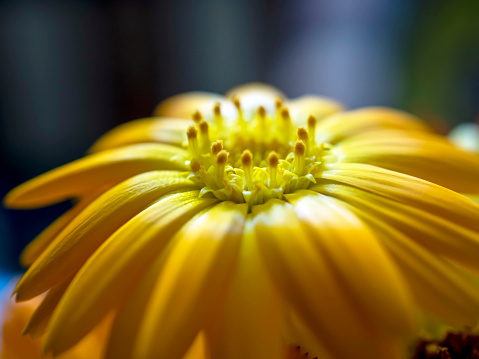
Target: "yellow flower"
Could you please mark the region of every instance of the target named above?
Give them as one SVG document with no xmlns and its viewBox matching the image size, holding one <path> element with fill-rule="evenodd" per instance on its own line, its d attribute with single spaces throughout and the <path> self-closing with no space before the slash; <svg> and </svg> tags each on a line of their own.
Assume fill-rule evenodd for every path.
<svg viewBox="0 0 479 359">
<path fill-rule="evenodd" d="M 479 206 L 460 194 L 478 194 L 479 158 L 454 147 L 444 138 L 434 134 L 414 116 L 392 109 L 368 108 L 344 112 L 340 104 L 311 95 L 288 101 L 280 91 L 265 85 L 255 84 L 235 88 L 225 96 L 197 93 L 176 96 L 159 105 L 153 118 L 137 120 L 114 129 L 95 144 L 90 155 L 38 177 L 14 189 L 5 199 L 6 206 L 31 209 L 74 197 L 79 201 L 27 247 L 21 261 L 29 267 L 16 289 L 16 300 L 23 301 L 49 291 L 25 331 L 39 334 L 45 327 L 45 351 L 60 354 L 85 337 L 107 314 L 114 317 L 105 358 L 183 358 L 190 347 L 189 358 L 282 358 L 296 346 L 319 358 L 401 358 L 424 313 L 456 326 L 479 320 L 479 293 L 473 283 L 479 271 Z"/>
</svg>

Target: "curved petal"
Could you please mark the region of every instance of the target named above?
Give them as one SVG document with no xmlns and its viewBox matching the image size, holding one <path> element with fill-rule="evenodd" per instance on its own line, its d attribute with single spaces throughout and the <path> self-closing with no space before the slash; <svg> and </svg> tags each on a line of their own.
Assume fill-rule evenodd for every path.
<svg viewBox="0 0 479 359">
<path fill-rule="evenodd" d="M 89 150 L 90 153 L 98 152 L 113 148 L 139 143 L 145 143 L 154 142 L 167 144 L 180 147 L 187 139 L 186 134 L 187 128 L 191 125 L 191 121 L 183 119 L 171 118 L 154 117 L 135 120 L 116 127 L 98 139 Z"/>
<path fill-rule="evenodd" d="M 191 119 L 194 112 L 198 110 L 208 108 L 210 112 L 215 103 L 224 101 L 225 100 L 224 96 L 215 93 L 201 92 L 187 92 L 170 97 L 160 103 L 155 109 L 153 113 L 154 116 L 177 118 L 187 119 Z"/>
<path fill-rule="evenodd" d="M 201 329 L 206 323 L 218 305 L 218 300 L 226 290 L 236 262 L 246 213 L 248 209 L 247 204 L 234 204 L 230 202 L 222 202 L 189 224 L 175 242 L 160 274 L 146 310 L 147 315 L 143 318 L 135 348 L 136 358 L 182 358 Z"/>
<path fill-rule="evenodd" d="M 197 213 L 207 207 L 217 202 L 217 199 L 198 199 L 198 191 L 192 191 L 173 195 L 155 203 L 130 220 L 101 245 L 80 270 L 62 298 L 47 328 L 47 334 L 45 338 L 45 351 L 55 354 L 62 352 L 72 346 L 91 330 L 110 310 L 118 305 L 141 277 L 172 237 L 182 225 Z"/>
<path fill-rule="evenodd" d="M 411 288 L 412 292 L 422 309 L 457 326 L 470 325 L 479 317 L 479 291 L 463 273 L 446 260 L 432 253 L 386 223 L 360 210 L 356 210 L 352 207 L 350 209 L 354 211 L 374 229 L 376 235 L 380 238 L 383 245 L 394 259 L 405 276 Z"/>
<path fill-rule="evenodd" d="M 83 195 L 105 185 L 118 183 L 139 173 L 154 170 L 187 170 L 185 162 L 188 157 L 187 151 L 169 145 L 159 144 L 138 144 L 110 150 L 90 155 L 50 171 L 22 184 L 8 193 L 4 200 L 5 206 L 13 208 L 35 208 L 55 203 L 70 198 Z"/>
<path fill-rule="evenodd" d="M 337 155 L 336 161 L 354 163 L 352 162 L 369 164 L 404 173 L 433 182 L 462 193 L 479 193 L 479 156 L 458 149 L 442 137 L 424 132 L 413 133 L 404 131 L 390 130 L 379 130 L 352 137 L 334 147 L 333 152 Z"/>
<path fill-rule="evenodd" d="M 356 306 L 353 298 L 346 293 L 324 254 L 317 250 L 316 242 L 317 238 L 313 237 L 304 229 L 302 224 L 297 218 L 291 205 L 278 200 L 271 200 L 265 204 L 253 207 L 256 240 L 266 267 L 275 286 L 322 346 L 336 358 L 378 358 L 395 357 L 398 343 L 393 341 L 378 340 L 377 333 L 382 331 L 387 338 L 387 333 L 376 326 Z M 348 345 L 344 345 L 344 338 L 347 338 Z"/>
<path fill-rule="evenodd" d="M 365 212 L 382 220 L 434 253 L 443 255 L 479 273 L 479 263 L 477 259 L 479 254 L 479 237 L 477 229 L 479 222 L 472 214 L 477 212 L 479 207 L 471 201 L 447 189 L 437 186 L 436 193 L 443 196 L 444 204 L 435 203 L 435 196 L 428 193 L 433 191 L 421 191 L 426 187 L 414 186 L 414 181 L 410 181 L 409 188 L 403 185 L 400 191 L 395 192 L 393 187 L 384 186 L 381 194 L 339 183 L 333 184 L 322 184 L 314 186 L 310 189 L 339 199 Z M 404 195 L 393 200 L 389 195 L 397 195 L 410 189 L 410 197 Z M 447 209 L 447 204 L 453 206 Z M 427 182 L 416 179 L 419 182 Z"/>
<path fill-rule="evenodd" d="M 282 341 L 280 305 L 278 295 L 274 290 L 259 257 L 258 250 L 253 231 L 252 221 L 248 217 L 245 227 L 245 231 L 242 241 L 235 275 L 231 280 L 224 307 L 220 307 L 217 314 L 218 318 L 206 330 L 210 351 L 210 359 L 283 358 L 286 347 Z"/>
<path fill-rule="evenodd" d="M 178 172 L 170 171 L 152 171 L 138 175 L 123 182 L 106 192 L 95 200 L 70 223 L 65 228 L 27 271 L 19 282 L 15 291 L 17 301 L 27 300 L 43 292 L 76 272 L 91 255 L 106 239 L 125 223 L 153 202 L 162 196 L 176 190 L 186 190 L 196 188 L 193 184 Z"/>
<path fill-rule="evenodd" d="M 382 327 L 387 328 L 388 332 L 401 336 L 412 333 L 415 326 L 415 319 L 414 306 L 408 287 L 394 263 L 373 233 L 357 216 L 337 200 L 311 191 L 304 190 L 285 196 L 293 206 L 294 211 L 301 222 L 315 239 L 313 243 L 319 251 L 323 253 L 336 275 L 357 305 L 368 317 L 372 318 Z"/>
<path fill-rule="evenodd" d="M 273 86 L 261 83 L 256 82 L 252 83 L 249 83 L 237 86 L 233 88 L 226 93 L 226 97 L 232 101 L 236 99 L 239 100 L 242 111 L 249 116 L 254 115 L 260 106 L 264 107 L 269 114 L 275 113 L 276 109 L 276 103 L 277 99 L 282 100 L 286 98 L 282 92 Z"/>
<path fill-rule="evenodd" d="M 315 117 L 319 121 L 320 121 L 327 117 L 336 113 L 344 111 L 344 107 L 339 103 L 331 99 L 313 95 L 305 95 L 294 99 L 285 101 L 283 105 L 285 107 L 289 110 L 292 120 L 298 125 L 304 126 L 307 122 L 308 117 L 311 115 Z"/>
<path fill-rule="evenodd" d="M 379 108 L 371 107 L 339 113 L 329 117 L 318 123 L 316 130 L 316 139 L 317 143 L 328 143 L 335 144 L 351 136 L 368 131 L 383 129 L 402 129 L 410 131 L 429 131 L 429 128 L 420 120 L 414 116 L 401 111 L 387 108 Z"/>
</svg>

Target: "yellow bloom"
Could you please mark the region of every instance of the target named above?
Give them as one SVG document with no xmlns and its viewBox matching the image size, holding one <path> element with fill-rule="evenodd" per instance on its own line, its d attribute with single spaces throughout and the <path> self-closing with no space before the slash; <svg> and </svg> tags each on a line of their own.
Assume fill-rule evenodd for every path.
<svg viewBox="0 0 479 359">
<path fill-rule="evenodd" d="M 153 118 L 137 120 L 114 129 L 94 144 L 90 155 L 38 177 L 14 189 L 5 199 L 7 207 L 32 208 L 71 198 L 79 199 L 75 206 L 55 222 L 26 248 L 21 261 L 29 268 L 16 288 L 16 300 L 25 301 L 47 291 L 44 310 L 36 310 L 25 331 L 38 334 L 45 330 L 45 351 L 60 354 L 85 337 L 107 314 L 114 317 L 105 358 L 250 358 L 254 359 L 294 357 L 296 346 L 321 359 L 362 358 L 402 358 L 406 344 L 416 333 L 421 312 L 458 326 L 479 320 L 479 293 L 473 283 L 479 273 L 479 206 L 460 194 L 478 194 L 479 158 L 454 147 L 444 138 L 434 134 L 414 116 L 391 109 L 368 108 L 344 112 L 340 104 L 312 95 L 288 101 L 280 91 L 266 85 L 253 84 L 235 88 L 225 96 L 197 93 L 176 96 L 159 105 Z"/>
</svg>

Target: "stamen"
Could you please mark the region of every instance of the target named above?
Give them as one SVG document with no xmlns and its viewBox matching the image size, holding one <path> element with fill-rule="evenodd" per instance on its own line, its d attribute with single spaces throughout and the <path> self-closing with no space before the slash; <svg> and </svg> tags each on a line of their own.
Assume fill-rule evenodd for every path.
<svg viewBox="0 0 479 359">
<path fill-rule="evenodd" d="M 303 171 L 305 159 L 305 153 L 306 147 L 303 141 L 300 140 L 295 143 L 294 150 L 294 164 L 293 162 L 294 171 L 297 175 L 301 175 Z"/>
<path fill-rule="evenodd" d="M 234 101 L 234 105 L 236 106 L 238 113 L 238 117 L 237 122 L 240 126 L 242 130 L 245 130 L 246 123 L 243 116 L 243 112 L 241 108 L 240 102 L 238 98 L 235 98 Z"/>
<path fill-rule="evenodd" d="M 243 169 L 245 176 L 247 190 L 251 191 L 254 189 L 253 174 L 253 159 L 252 154 L 249 150 L 245 150 L 242 155 L 241 158 Z"/>
<path fill-rule="evenodd" d="M 198 146 L 197 136 L 198 132 L 194 125 L 192 125 L 188 127 L 187 131 L 188 143 L 190 151 L 193 156 L 194 157 L 198 157 L 200 154 Z"/>
<path fill-rule="evenodd" d="M 281 118 L 282 118 L 280 130 L 280 134 L 285 145 L 289 144 L 290 137 L 292 132 L 292 124 L 290 116 L 289 111 L 286 107 L 281 110 Z"/>
<path fill-rule="evenodd" d="M 218 140 L 218 141 L 213 142 L 211 146 L 211 151 L 213 155 L 218 155 L 219 153 L 219 152 L 223 150 L 223 142 L 222 140 Z"/>
<path fill-rule="evenodd" d="M 264 139 L 266 135 L 266 110 L 263 106 L 259 106 L 261 107 L 258 107 L 258 117 L 257 115 L 258 121 L 258 127 L 259 131 L 260 139 Z"/>
<path fill-rule="evenodd" d="M 316 146 L 315 141 L 315 131 L 317 120 L 313 115 L 310 115 L 308 118 L 307 122 L 308 124 L 308 131 L 310 135 L 310 148 L 314 148 Z"/>
<path fill-rule="evenodd" d="M 223 120 L 221 112 L 221 105 L 220 103 L 216 103 L 214 107 L 215 122 L 217 130 L 219 134 L 222 133 L 223 127 Z"/>
<path fill-rule="evenodd" d="M 200 169 L 201 168 L 199 160 L 196 158 L 192 158 L 192 160 L 190 162 L 190 167 L 193 173 L 194 172 L 198 172 Z"/>
<path fill-rule="evenodd" d="M 193 112 L 192 118 L 193 116 L 193 121 L 198 124 L 203 118 L 202 114 L 197 110 L 194 114 Z"/>
<path fill-rule="evenodd" d="M 278 187 L 277 180 L 277 176 L 278 172 L 277 168 L 279 161 L 278 155 L 274 152 L 271 152 L 268 157 L 269 182 L 268 185 L 271 188 L 276 188 Z"/>
<path fill-rule="evenodd" d="M 304 127 L 299 127 L 297 131 L 297 135 L 299 140 L 300 140 L 305 144 L 306 148 L 305 152 L 307 156 L 309 153 L 309 138 L 308 133 Z"/>
<path fill-rule="evenodd" d="M 217 181 L 219 188 L 224 188 L 224 182 L 225 166 L 228 159 L 228 153 L 224 150 L 222 150 L 218 153 L 217 158 L 216 175 Z"/>
<path fill-rule="evenodd" d="M 208 153 L 208 152 L 210 148 L 209 127 L 208 123 L 206 121 L 202 120 L 199 124 L 198 126 L 200 130 L 201 148 L 201 152 L 204 153 Z"/>
</svg>

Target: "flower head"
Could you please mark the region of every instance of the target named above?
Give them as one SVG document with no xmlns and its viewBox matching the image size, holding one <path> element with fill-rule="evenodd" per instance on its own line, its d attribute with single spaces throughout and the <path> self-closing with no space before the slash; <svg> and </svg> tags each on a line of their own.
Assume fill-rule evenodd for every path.
<svg viewBox="0 0 479 359">
<path fill-rule="evenodd" d="M 73 197 L 78 202 L 27 247 L 21 259 L 29 268 L 16 288 L 17 301 L 27 300 L 47 291 L 45 309 L 34 313 L 26 332 L 45 330 L 45 351 L 56 354 L 65 351 L 90 332 L 109 312 L 114 318 L 106 352 L 106 358 L 181 358 L 188 353 L 199 358 L 281 358 L 298 355 L 291 347 L 319 358 L 400 358 L 409 339 L 415 335 L 422 312 L 452 324 L 466 324 L 479 318 L 479 294 L 473 283 L 479 270 L 479 206 L 457 192 L 471 194 L 479 192 L 479 158 L 456 148 L 411 115 L 390 109 L 370 108 L 344 112 L 341 106 L 333 101 L 312 96 L 291 100 L 272 87 L 255 84 L 232 89 L 226 96 L 198 93 L 175 96 L 159 105 L 154 118 L 138 120 L 118 127 L 97 141 L 88 156 L 36 178 L 14 189 L 4 201 L 9 207 L 34 208 Z"/>
</svg>

